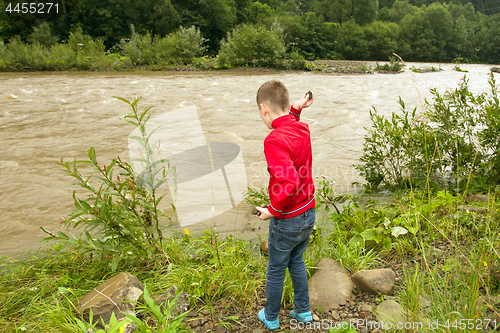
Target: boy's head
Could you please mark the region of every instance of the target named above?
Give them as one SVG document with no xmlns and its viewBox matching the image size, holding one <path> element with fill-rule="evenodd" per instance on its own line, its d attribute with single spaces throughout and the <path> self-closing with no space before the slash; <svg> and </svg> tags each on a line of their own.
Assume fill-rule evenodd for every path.
<svg viewBox="0 0 500 333">
<path fill-rule="evenodd" d="M 290 105 L 289 102 L 289 94 L 287 89 L 283 83 L 277 80 L 270 80 L 263 84 L 259 89 L 257 93 L 256 99 L 259 109 L 261 117 L 269 129 L 273 129 L 271 125 L 273 120 L 287 113 Z"/>
</svg>

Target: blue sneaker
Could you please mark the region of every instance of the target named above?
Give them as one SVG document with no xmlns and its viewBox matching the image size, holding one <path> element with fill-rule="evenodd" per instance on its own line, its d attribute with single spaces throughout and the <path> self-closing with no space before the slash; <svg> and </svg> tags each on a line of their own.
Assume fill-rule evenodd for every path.
<svg viewBox="0 0 500 333">
<path fill-rule="evenodd" d="M 311 322 L 312 320 L 312 315 L 310 311 L 302 313 L 296 313 L 295 310 L 291 310 L 289 313 L 289 317 L 295 319 L 300 322 Z"/>
<path fill-rule="evenodd" d="M 263 322 L 268 329 L 271 330 L 279 329 L 280 327 L 279 322 L 279 318 L 273 321 L 268 321 L 265 316 L 265 307 L 258 312 L 258 319 Z"/>
</svg>

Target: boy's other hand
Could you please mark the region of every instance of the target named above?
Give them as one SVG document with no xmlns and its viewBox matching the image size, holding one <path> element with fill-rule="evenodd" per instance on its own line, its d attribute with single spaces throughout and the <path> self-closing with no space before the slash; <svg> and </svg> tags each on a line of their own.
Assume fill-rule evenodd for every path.
<svg viewBox="0 0 500 333">
<path fill-rule="evenodd" d="M 300 99 L 299 99 L 293 103 L 293 107 L 298 110 L 301 110 L 310 106 L 313 102 L 313 98 L 308 98 L 310 97 L 309 92 L 308 92 L 304 94 L 304 96 Z"/>
<path fill-rule="evenodd" d="M 275 216 L 273 215 L 269 212 L 268 208 L 256 207 L 256 210 L 260 212 L 261 213 L 258 217 L 258 215 L 253 215 L 259 219 L 263 220 L 267 220 Z"/>
</svg>

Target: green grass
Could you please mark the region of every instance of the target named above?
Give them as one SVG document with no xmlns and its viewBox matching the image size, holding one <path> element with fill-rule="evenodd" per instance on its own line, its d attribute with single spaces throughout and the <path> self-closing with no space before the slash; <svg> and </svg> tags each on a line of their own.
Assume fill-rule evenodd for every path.
<svg viewBox="0 0 500 333">
<path fill-rule="evenodd" d="M 367 228 L 377 222 L 369 211 L 375 209 L 369 204 L 354 210 L 347 209 L 340 215 L 333 212 L 327 220 L 317 221 L 319 233 L 313 237 L 305 258 L 310 276 L 318 259 L 326 256 L 334 258 L 353 273 L 357 270 L 375 268 L 382 264 L 397 261 L 403 262 L 404 272 L 403 287 L 398 288 L 396 296 L 412 320 L 437 319 L 441 322 L 463 318 L 484 318 L 487 314 L 487 305 L 477 306 L 477 297 L 499 294 L 499 285 L 490 278 L 488 266 L 499 261 L 500 236 L 498 232 L 499 205 L 493 195 L 489 203 L 482 205 L 489 208 L 490 213 L 485 215 L 457 211 L 457 206 L 463 202 L 462 197 L 440 192 L 424 199 L 409 195 L 397 196 L 387 204 L 376 208 L 380 215 L 393 220 L 405 212 L 412 212 L 420 217 L 420 228 L 415 235 L 410 233 L 393 238 L 390 248 L 373 240 L 353 241 L 356 237 L 354 220 L 361 221 Z M 164 249 L 170 259 L 169 263 L 152 262 L 143 266 L 121 261 L 117 271 L 127 271 L 137 276 L 152 293 L 164 292 L 173 286 L 189 294 L 191 306 L 205 306 L 210 310 L 213 303 L 224 298 L 229 304 L 247 307 L 258 300 L 257 290 L 264 290 L 267 258 L 261 254 L 257 244 L 231 236 L 220 240 L 215 229 L 194 237 L 177 234 L 167 238 Z M 0 265 L 0 296 L 3 301 L 0 310 L 0 332 L 12 332 L 22 330 L 29 332 L 77 332 L 78 328 L 72 309 L 76 300 L 114 274 L 109 264 L 75 251 L 51 251 L 30 256 L 23 260 L 3 259 Z M 449 244 L 449 249 L 440 259 L 426 258 L 426 249 L 436 243 Z M 284 290 L 284 304 L 290 303 L 293 298 L 291 280 L 287 274 Z M 422 298 L 427 299 L 431 305 L 425 309 L 421 307 Z M 413 255 L 419 255 L 421 259 L 415 260 Z"/>
</svg>

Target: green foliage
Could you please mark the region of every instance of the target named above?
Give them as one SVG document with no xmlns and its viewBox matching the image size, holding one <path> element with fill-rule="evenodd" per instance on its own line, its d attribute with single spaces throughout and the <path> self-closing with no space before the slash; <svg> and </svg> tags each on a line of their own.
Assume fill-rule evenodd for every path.
<svg viewBox="0 0 500 333">
<path fill-rule="evenodd" d="M 399 101 L 401 108 L 402 115 L 392 113 L 391 119 L 386 119 L 385 117 L 378 114 L 375 109 L 370 112 L 370 118 L 372 122 L 372 128 L 368 129 L 369 133 L 364 142 L 363 154 L 359 160 L 365 164 L 356 165 L 355 167 L 368 182 L 371 187 L 376 188 L 382 183 L 388 186 L 395 186 L 404 187 L 410 185 L 406 182 L 410 177 L 413 179 L 426 175 L 425 168 L 422 156 L 425 148 L 422 144 L 425 139 L 425 124 L 416 120 L 416 108 L 411 111 L 406 110 L 404 102 L 400 99 Z"/>
<path fill-rule="evenodd" d="M 33 32 L 30 35 L 28 39 L 32 44 L 38 43 L 47 47 L 49 47 L 57 43 L 57 37 L 52 35 L 50 26 L 46 21 L 38 26 L 33 28 Z"/>
<path fill-rule="evenodd" d="M 453 55 L 448 52 L 448 47 L 451 42 L 453 27 L 453 20 L 450 14 L 444 6 L 438 3 L 435 3 L 428 7 L 419 8 L 414 14 L 405 16 L 400 23 L 400 36 L 404 45 L 399 54 L 405 59 L 411 59 L 414 61 L 436 61 L 441 62 L 450 61 Z"/>
<path fill-rule="evenodd" d="M 381 65 L 377 64 L 374 70 L 379 71 L 400 72 L 404 67 L 406 65 L 394 57 L 390 57 L 390 63 L 388 64 Z"/>
<path fill-rule="evenodd" d="M 187 29 L 182 27 L 176 32 L 162 38 L 158 37 L 152 38 L 150 34 L 141 35 L 136 32 L 133 25 L 131 26 L 132 36 L 128 39 L 122 39 L 120 46 L 123 54 L 132 66 L 143 65 L 157 65 L 181 62 L 188 63 L 196 57 L 204 52 L 205 48 L 203 44 L 206 40 L 201 35 L 200 30 L 193 26 Z"/>
<path fill-rule="evenodd" d="M 498 232 L 498 213 L 492 213 L 482 217 L 472 213 L 454 214 L 451 221 L 445 218 L 440 221 L 434 218 L 428 217 L 423 222 L 432 224 L 435 233 L 439 234 L 450 246 L 442 247 L 444 255 L 436 256 L 429 252 L 429 242 L 422 236 L 418 242 L 417 247 L 423 256 L 420 262 L 414 265 L 409 265 L 404 271 L 404 279 L 405 288 L 401 289 L 399 296 L 402 305 L 407 311 L 409 321 L 415 322 L 431 318 L 442 323 L 451 322 L 472 316 L 488 317 L 486 310 L 496 302 L 490 300 L 490 296 L 498 293 L 498 287 L 491 276 L 490 267 L 499 261 L 500 257 L 497 249 L 500 244 L 500 236 Z M 498 204 L 497 200 L 499 192 L 490 194 L 492 199 L 487 205 L 494 211 Z M 422 307 L 424 301 L 428 304 Z"/>
<path fill-rule="evenodd" d="M 370 23 L 376 19 L 379 7 L 378 0 L 365 0 L 361 1 L 347 0 L 323 0 L 318 2 L 318 12 L 324 16 L 327 21 L 343 24 L 350 21 L 354 21 L 358 24 L 362 25 Z"/>
<path fill-rule="evenodd" d="M 497 138 L 500 128 L 495 117 L 498 117 L 500 107 L 495 79 L 492 73 L 490 77 L 491 93 L 474 95 L 468 88 L 468 81 L 464 78 L 457 89 L 440 94 L 436 89 L 431 89 L 434 99 L 432 103 L 427 102 L 425 115 L 416 116 L 416 108 L 411 112 L 405 110 L 405 104 L 400 100 L 402 116 L 393 112 L 390 120 L 379 115 L 374 111 L 370 113 L 373 126 L 365 140 L 363 151 L 360 161 L 365 163 L 354 166 L 367 181 L 370 188 L 375 188 L 381 184 L 399 188 L 449 186 L 456 184 L 458 190 L 465 191 L 470 186 L 476 191 L 486 191 L 489 185 L 499 185 L 498 170 L 500 161 L 498 152 L 500 147 Z"/>
<path fill-rule="evenodd" d="M 283 60 L 285 57 L 285 48 L 282 37 L 277 29 L 271 31 L 264 28 L 245 24 L 236 28 L 231 32 L 221 44 L 221 49 L 218 58 L 219 66 L 223 68 L 230 66 L 240 66 L 244 65 L 263 66 L 275 66 L 278 60 Z"/>
<path fill-rule="evenodd" d="M 175 64 L 189 64 L 196 56 L 208 55 L 213 57 L 222 52 L 221 47 L 227 41 L 227 35 L 241 29 L 240 25 L 252 25 L 270 29 L 274 21 L 279 21 L 284 30 L 283 40 L 288 53 L 295 52 L 306 58 L 324 59 L 385 60 L 393 53 L 397 53 L 407 61 L 450 62 L 459 57 L 475 62 L 497 63 L 500 52 L 500 13 L 485 2 L 494 0 L 473 0 L 471 4 L 465 0 L 451 2 L 424 0 L 339 0 L 297 1 L 270 0 L 266 1 L 246 0 L 217 0 L 211 1 L 189 0 L 152 0 L 130 3 L 119 0 L 111 3 L 93 0 L 59 3 L 59 13 L 43 14 L 6 12 L 6 3 L 0 2 L 0 39 L 7 43 L 17 36 L 19 41 L 42 45 L 49 49 L 58 40 L 68 44 L 71 34 L 85 36 L 95 43 L 94 47 L 101 49 L 101 43 L 107 52 L 122 51 L 126 61 L 110 61 L 107 56 L 98 57 L 94 51 L 79 57 L 78 63 L 64 67 L 60 60 L 54 65 L 48 60 L 35 67 L 33 63 L 27 67 L 17 62 L 0 61 L 0 70 L 45 70 L 76 69 L 85 70 L 108 69 L 126 69 L 138 66 L 148 66 L 152 69 L 160 69 Z M 266 52 L 259 65 L 271 66 L 285 69 L 302 67 L 286 61 L 269 61 L 269 56 Z M 85 45 L 84 40 L 79 40 L 80 48 L 71 43 L 74 52 L 80 52 Z M 225 59 L 219 63 L 219 68 L 226 68 L 233 65 Z M 243 29 L 243 33 L 249 33 L 249 40 L 255 32 Z M 136 28 L 131 34 L 130 25 Z M 39 25 L 33 28 L 33 21 Z"/>
<path fill-rule="evenodd" d="M 141 262 L 153 260 L 153 258 L 169 261 L 162 248 L 163 237 L 159 224 L 159 215 L 163 214 L 158 206 L 164 195 L 159 196 L 157 190 L 164 182 L 165 176 L 168 171 L 165 166 L 166 161 L 162 159 L 155 159 L 154 143 L 150 142 L 151 135 L 145 132 L 145 125 L 149 117 L 148 112 L 151 107 L 142 112 L 137 111 L 138 98 L 132 102 L 119 98 L 131 106 L 132 111 L 125 114 L 124 119 L 139 129 L 141 137 L 133 136 L 129 138 L 136 141 L 143 150 L 143 158 L 136 160 L 143 163 L 144 170 L 140 175 L 127 163 L 122 161 L 119 157 L 102 166 L 98 163 L 95 150 L 92 146 L 88 152 L 88 160 L 76 160 L 72 162 L 58 162 L 63 171 L 76 180 L 76 184 L 88 192 L 86 199 L 79 199 L 74 190 L 73 195 L 75 209 L 65 222 L 65 226 L 83 227 L 84 231 L 80 237 L 65 234 L 61 231 L 53 233 L 42 228 L 49 236 L 45 241 L 58 240 L 56 248 L 60 250 L 69 246 L 90 253 L 99 254 L 104 261 L 109 261 L 112 271 L 116 270 L 120 261 L 125 258 Z M 82 175 L 81 167 L 90 167 L 96 174 L 88 176 Z"/>
<path fill-rule="evenodd" d="M 246 192 L 244 193 L 246 202 L 255 206 L 269 205 L 270 201 L 270 200 L 267 188 L 263 188 L 259 190 L 251 189 L 253 188 L 248 187 Z"/>
<path fill-rule="evenodd" d="M 424 68 L 418 67 L 418 68 L 413 66 L 410 68 L 412 72 L 419 73 L 436 72 L 441 71 L 444 69 L 433 67 L 435 66 L 427 67 L 422 67 Z"/>
</svg>

